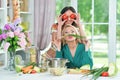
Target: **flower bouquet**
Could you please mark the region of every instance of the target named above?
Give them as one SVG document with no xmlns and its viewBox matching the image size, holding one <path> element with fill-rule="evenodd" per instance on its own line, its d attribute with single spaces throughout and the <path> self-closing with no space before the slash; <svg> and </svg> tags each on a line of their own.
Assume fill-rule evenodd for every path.
<svg viewBox="0 0 120 80">
<path fill-rule="evenodd" d="M 9 53 L 10 57 L 10 61 L 9 65 L 12 67 L 15 67 L 14 60 L 14 58 L 16 50 L 20 48 L 25 49 L 25 46 L 26 48 L 28 44 L 31 44 L 30 36 L 29 36 L 28 32 L 23 30 L 21 26 L 20 27 L 21 19 L 19 18 L 17 19 L 12 23 L 4 24 L 6 25 L 2 28 L 4 29 L 0 29 L 0 47 L 1 51 L 2 49 L 6 52 Z"/>
</svg>

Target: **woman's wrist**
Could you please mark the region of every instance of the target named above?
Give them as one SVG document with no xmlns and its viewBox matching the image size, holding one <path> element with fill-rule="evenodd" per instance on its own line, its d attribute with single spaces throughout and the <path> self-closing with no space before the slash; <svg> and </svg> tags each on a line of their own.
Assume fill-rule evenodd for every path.
<svg viewBox="0 0 120 80">
<path fill-rule="evenodd" d="M 61 28 L 62 26 L 62 24 L 60 23 L 58 23 L 58 28 Z"/>
<path fill-rule="evenodd" d="M 60 39 L 61 39 L 61 27 L 62 26 L 58 25 L 58 29 L 57 32 L 58 30 L 57 34 L 57 38 Z"/>
<path fill-rule="evenodd" d="M 81 30 L 82 29 L 82 25 L 79 23 L 78 22 L 78 26 Z"/>
<path fill-rule="evenodd" d="M 86 45 L 85 50 L 86 51 L 90 50 L 89 49 Z"/>
</svg>

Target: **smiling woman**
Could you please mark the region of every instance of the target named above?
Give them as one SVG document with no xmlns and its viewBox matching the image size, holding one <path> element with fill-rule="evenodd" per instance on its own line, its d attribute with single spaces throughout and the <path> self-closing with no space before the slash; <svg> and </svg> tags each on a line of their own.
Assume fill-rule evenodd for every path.
<svg viewBox="0 0 120 80">
<path fill-rule="evenodd" d="M 67 68 L 79 68 L 84 65 L 88 64 L 90 65 L 90 69 L 92 69 L 93 63 L 93 62 L 90 50 L 89 49 L 89 43 L 84 44 L 80 42 L 80 39 L 70 35 L 68 34 L 75 34 L 79 35 L 78 29 L 75 27 L 69 24 L 65 25 L 63 29 L 61 35 L 62 33 L 62 36 L 66 35 L 65 36 L 61 41 L 59 40 L 54 39 L 53 43 L 57 48 L 56 53 L 56 57 L 59 58 L 64 58 L 70 60 L 68 61 L 71 61 L 66 64 Z M 63 43 L 61 46 L 61 42 Z"/>
</svg>

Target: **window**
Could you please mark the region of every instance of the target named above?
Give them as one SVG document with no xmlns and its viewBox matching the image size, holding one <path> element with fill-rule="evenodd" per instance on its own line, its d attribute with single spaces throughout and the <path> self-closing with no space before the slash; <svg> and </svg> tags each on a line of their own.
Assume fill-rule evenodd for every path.
<svg viewBox="0 0 120 80">
<path fill-rule="evenodd" d="M 117 49 L 117 51 L 114 47 L 114 49 L 116 52 L 116 53 L 113 53 L 112 54 L 116 56 L 116 54 L 117 53 L 117 64 L 118 65 L 120 65 L 120 36 L 120 32 L 119 34 L 120 30 L 120 0 L 116 0 L 117 1 L 116 3 L 118 4 L 115 4 L 115 0 L 85 0 L 85 1 L 83 0 L 74 0 L 77 1 L 77 4 L 75 6 L 77 5 L 77 10 L 79 14 L 80 12 L 81 18 L 81 23 L 84 24 L 85 28 L 85 30 L 89 39 L 91 40 L 92 44 L 91 49 L 93 54 L 94 60 L 94 62 L 95 66 L 99 66 L 99 63 L 102 67 L 102 65 L 107 64 L 108 64 L 108 63 L 111 58 L 108 56 L 110 55 L 112 57 L 110 52 L 110 54 L 109 54 L 110 50 L 111 47 L 113 47 L 109 44 L 115 44 L 115 45 Z M 117 18 L 114 17 L 114 21 L 116 20 L 117 24 L 117 26 L 112 26 L 112 28 L 114 27 L 114 31 L 110 31 L 110 27 L 111 27 L 109 23 L 110 22 L 108 21 L 112 21 L 111 14 L 113 18 L 114 12 L 110 12 L 109 9 L 109 8 L 117 6 L 117 11 L 116 9 Z M 115 30 L 116 32 L 116 37 L 117 39 L 114 39 L 108 38 L 112 36 L 110 34 L 114 33 Z M 115 41 L 117 40 L 117 44 L 111 42 L 111 40 L 115 40 Z M 73 0 L 69 0 L 69 4 L 70 6 L 70 2 L 75 1 Z M 58 11 L 62 10 L 61 9 L 60 7 Z M 113 2 L 113 4 L 109 3 L 112 2 Z M 61 1 L 61 4 L 63 1 L 65 0 Z M 112 24 L 116 25 L 114 23 Z M 57 4 L 56 7 L 58 6 Z M 59 0 L 55 0 L 57 1 Z M 120 66 L 118 66 L 119 68 Z M 111 17 L 111 20 L 110 19 Z M 116 28 L 116 31 L 115 29 Z M 116 59 L 115 57 L 114 58 Z"/>
<path fill-rule="evenodd" d="M 94 58 L 94 62 L 95 66 L 98 66 L 102 64 L 103 65 L 108 63 L 108 55 L 107 57 L 108 49 L 108 22 L 109 10 L 108 12 L 109 8 L 108 10 L 109 2 L 109 0 L 89 0 L 85 1 L 81 0 L 78 0 L 78 13 L 82 14 L 81 15 L 81 19 L 84 25 L 85 25 L 85 29 L 92 43 L 92 47 L 91 47 Z M 104 64 L 103 62 L 104 59 Z"/>
<path fill-rule="evenodd" d="M 120 0 L 117 0 L 117 13 L 116 11 L 117 15 L 117 25 L 116 32 L 117 38 L 116 36 L 117 40 L 117 62 L 119 70 L 120 72 Z"/>
</svg>

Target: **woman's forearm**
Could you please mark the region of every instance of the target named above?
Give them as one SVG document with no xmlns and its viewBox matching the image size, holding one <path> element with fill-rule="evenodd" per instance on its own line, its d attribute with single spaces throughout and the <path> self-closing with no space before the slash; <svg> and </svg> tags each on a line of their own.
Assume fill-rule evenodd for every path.
<svg viewBox="0 0 120 80">
<path fill-rule="evenodd" d="M 57 39 L 61 40 L 61 25 L 58 25 L 57 35 Z"/>
<path fill-rule="evenodd" d="M 79 28 L 80 35 L 85 37 L 86 39 L 86 34 L 84 30 L 82 25 L 80 24 L 78 24 Z"/>
</svg>

